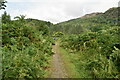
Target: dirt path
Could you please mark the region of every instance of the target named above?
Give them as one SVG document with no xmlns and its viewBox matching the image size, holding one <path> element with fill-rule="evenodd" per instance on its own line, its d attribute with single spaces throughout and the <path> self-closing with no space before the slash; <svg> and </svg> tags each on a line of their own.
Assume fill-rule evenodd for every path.
<svg viewBox="0 0 120 80">
<path fill-rule="evenodd" d="M 62 59 L 61 58 L 59 48 L 59 42 L 55 42 L 57 43 L 53 46 L 53 51 L 55 54 L 53 56 L 51 64 L 52 66 L 52 67 L 51 71 L 52 69 L 50 77 L 53 78 L 69 78 L 66 76 L 68 76 L 65 70 Z"/>
</svg>

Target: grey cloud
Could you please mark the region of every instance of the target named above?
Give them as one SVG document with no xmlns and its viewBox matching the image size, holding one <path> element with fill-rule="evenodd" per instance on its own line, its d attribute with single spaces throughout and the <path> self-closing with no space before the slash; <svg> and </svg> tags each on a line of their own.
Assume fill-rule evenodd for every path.
<svg viewBox="0 0 120 80">
<path fill-rule="evenodd" d="M 76 18 L 92 12 L 99 12 L 104 11 L 112 7 L 114 7 L 116 1 L 116 4 L 118 0 L 105 0 L 107 1 L 103 0 L 8 0 L 8 2 L 13 1 L 19 2 L 20 1 L 24 3 L 22 6 L 22 4 L 20 5 L 14 4 L 8 5 L 7 11 L 11 13 L 9 14 L 13 14 L 11 15 L 13 16 L 21 14 L 26 14 L 28 17 L 33 18 L 37 18 L 41 20 L 43 20 L 50 21 L 55 23 L 60 22 L 74 18 Z"/>
<path fill-rule="evenodd" d="M 65 7 L 65 9 L 66 15 L 67 15 L 75 17 L 82 16 L 83 14 L 83 5 L 78 3 L 69 3 L 71 4 L 67 4 L 69 5 Z"/>
</svg>

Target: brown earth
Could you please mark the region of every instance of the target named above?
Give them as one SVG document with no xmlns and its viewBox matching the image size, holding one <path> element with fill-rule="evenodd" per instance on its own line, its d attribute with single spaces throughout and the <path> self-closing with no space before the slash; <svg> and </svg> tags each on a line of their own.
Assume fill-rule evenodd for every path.
<svg viewBox="0 0 120 80">
<path fill-rule="evenodd" d="M 59 44 L 57 41 L 55 45 L 53 45 L 53 50 L 54 54 L 52 58 L 51 64 L 52 68 L 51 66 L 51 72 L 50 77 L 53 78 L 68 78 L 68 76 L 66 72 L 65 68 L 63 64 L 64 64 L 62 59 L 61 58 L 59 48 Z"/>
</svg>

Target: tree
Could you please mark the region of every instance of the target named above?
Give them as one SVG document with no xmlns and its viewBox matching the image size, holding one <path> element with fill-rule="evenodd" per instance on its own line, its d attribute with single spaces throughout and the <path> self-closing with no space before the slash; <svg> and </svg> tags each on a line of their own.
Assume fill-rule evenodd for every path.
<svg viewBox="0 0 120 80">
<path fill-rule="evenodd" d="M 5 9 L 6 5 L 4 4 L 8 2 L 4 0 L 0 0 L 0 10 L 3 9 Z"/>
<path fill-rule="evenodd" d="M 17 16 L 13 18 L 16 19 L 20 21 L 21 22 L 25 22 L 25 17 L 27 16 L 23 15 L 19 15 L 21 16 Z"/>
<path fill-rule="evenodd" d="M 3 15 L 2 13 L 2 23 L 6 23 L 4 24 L 9 23 L 11 22 L 11 20 L 10 15 L 6 13 L 8 12 L 5 11 Z"/>
</svg>

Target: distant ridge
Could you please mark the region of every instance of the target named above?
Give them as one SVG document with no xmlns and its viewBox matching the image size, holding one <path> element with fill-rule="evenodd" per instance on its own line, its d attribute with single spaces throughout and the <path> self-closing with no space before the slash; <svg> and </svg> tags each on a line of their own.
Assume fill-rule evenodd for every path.
<svg viewBox="0 0 120 80">
<path fill-rule="evenodd" d="M 79 17 L 82 18 L 89 18 L 102 14 L 102 12 L 95 12 L 97 13 L 86 14 L 85 16 Z"/>
<path fill-rule="evenodd" d="M 111 8 L 104 12 L 105 13 L 100 12 L 96 12 L 84 15 L 85 16 L 79 17 L 82 18 L 90 18 L 100 15 L 108 17 L 113 17 L 111 18 L 116 17 L 118 17 L 118 11 L 119 13 L 120 11 L 119 12 L 120 9 L 119 10 L 120 7 L 114 7 L 112 8 Z"/>
<path fill-rule="evenodd" d="M 74 19 L 73 19 L 66 21 L 56 24 L 55 23 L 55 27 L 52 27 L 53 32 L 61 32 L 69 34 L 77 34 L 82 33 L 88 31 L 90 31 L 95 32 L 103 29 L 105 29 L 103 30 L 108 29 L 112 27 L 120 25 L 117 23 L 119 23 L 118 21 L 120 17 L 118 14 L 120 11 L 120 7 L 114 7 L 112 8 L 111 8 L 104 12 L 105 13 L 97 12 L 93 13 L 84 15 L 84 16 Z"/>
</svg>

